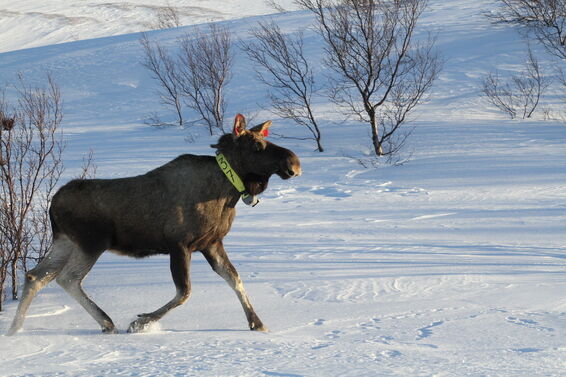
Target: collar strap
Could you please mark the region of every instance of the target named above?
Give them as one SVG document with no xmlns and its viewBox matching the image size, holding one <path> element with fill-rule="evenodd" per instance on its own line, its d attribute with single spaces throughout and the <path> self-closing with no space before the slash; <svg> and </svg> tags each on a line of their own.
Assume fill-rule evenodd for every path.
<svg viewBox="0 0 566 377">
<path fill-rule="evenodd" d="M 256 196 L 251 195 L 245 191 L 245 187 L 241 179 L 238 175 L 232 168 L 225 157 L 222 153 L 217 153 L 216 160 L 219 166 L 227 178 L 240 194 L 243 202 L 248 205 L 255 206 L 259 201 Z"/>
</svg>

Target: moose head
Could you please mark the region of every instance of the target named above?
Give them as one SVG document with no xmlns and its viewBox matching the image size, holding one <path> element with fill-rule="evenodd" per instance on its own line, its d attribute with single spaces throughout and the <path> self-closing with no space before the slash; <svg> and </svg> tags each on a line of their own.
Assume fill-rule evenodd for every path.
<svg viewBox="0 0 566 377">
<path fill-rule="evenodd" d="M 247 130 L 246 121 L 243 115 L 239 114 L 235 117 L 233 132 L 220 137 L 218 143 L 210 146 L 217 149 L 218 153 L 224 154 L 230 163 L 242 179 L 247 192 L 253 195 L 257 195 L 266 189 L 270 177 L 274 174 L 285 180 L 302 174 L 299 158 L 291 151 L 266 140 L 272 121 L 266 121 Z"/>
</svg>

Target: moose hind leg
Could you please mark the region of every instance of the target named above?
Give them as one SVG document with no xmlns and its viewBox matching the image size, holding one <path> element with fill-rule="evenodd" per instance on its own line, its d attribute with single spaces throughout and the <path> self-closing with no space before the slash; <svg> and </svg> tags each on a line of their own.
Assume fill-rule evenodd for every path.
<svg viewBox="0 0 566 377">
<path fill-rule="evenodd" d="M 251 304 L 248 296 L 245 290 L 241 279 L 237 271 L 230 261 L 221 242 L 219 241 L 203 252 L 205 257 L 215 272 L 221 276 L 230 286 L 235 292 L 238 297 L 243 308 L 249 325 L 250 330 L 268 332 L 268 328 L 264 325 L 255 312 Z"/>
<path fill-rule="evenodd" d="M 80 248 L 76 248 L 70 259 L 57 278 L 57 283 L 86 310 L 95 320 L 101 326 L 103 333 L 117 333 L 115 326 L 110 318 L 98 305 L 87 296 L 82 287 L 82 281 L 95 263 L 102 252 L 91 254 L 87 254 Z"/>
<path fill-rule="evenodd" d="M 190 296 L 191 288 L 189 273 L 189 269 L 191 257 L 191 252 L 183 248 L 180 248 L 170 253 L 170 268 L 172 276 L 176 289 L 176 293 L 175 297 L 162 307 L 153 312 L 138 315 L 138 319 L 132 322 L 129 327 L 128 332 L 132 333 L 144 331 L 150 324 L 159 320 L 171 310 L 186 302 Z"/>
<path fill-rule="evenodd" d="M 74 249 L 73 244 L 66 236 L 58 236 L 53 242 L 51 249 L 41 262 L 34 268 L 26 273 L 22 297 L 19 303 L 14 319 L 6 335 L 14 335 L 22 326 L 28 309 L 34 297 L 40 290 L 57 276 L 64 267 L 68 260 L 70 255 Z"/>
</svg>

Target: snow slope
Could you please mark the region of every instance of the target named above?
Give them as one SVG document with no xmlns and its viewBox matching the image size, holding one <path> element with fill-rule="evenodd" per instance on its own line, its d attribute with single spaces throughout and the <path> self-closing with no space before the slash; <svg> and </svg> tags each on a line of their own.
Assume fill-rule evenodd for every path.
<svg viewBox="0 0 566 377">
<path fill-rule="evenodd" d="M 165 7 L 173 7 L 182 25 L 197 24 L 271 13 L 275 11 L 263 0 L 226 0 L 221 1 L 201 0 L 132 0 L 128 1 L 120 0 L 45 0 L 40 2 L 33 0 L 0 0 L 0 28 L 5 36 L 0 45 L 0 52 L 66 42 L 142 31 L 155 28 L 159 13 Z M 293 9 L 292 0 L 278 1 L 287 9 Z"/>
<path fill-rule="evenodd" d="M 403 165 L 365 169 L 357 162 L 369 149 L 366 127 L 342 122 L 324 98 L 317 99 L 317 109 L 323 121 L 326 152 L 320 155 L 309 142 L 274 138 L 275 142 L 295 150 L 301 158 L 304 175 L 286 182 L 275 177 L 256 208 L 242 206 L 225 244 L 243 279 L 254 306 L 271 333 L 247 332 L 245 318 L 234 294 L 198 254 L 194 256 L 191 271 L 194 292 L 189 302 L 169 313 L 150 333 L 130 335 L 123 332 L 135 315 L 162 306 L 174 293 L 166 256 L 135 260 L 108 254 L 103 256 L 84 282 L 85 290 L 109 313 L 123 333 L 110 336 L 101 335 L 95 322 L 55 284 L 48 285 L 34 301 L 22 332 L 13 337 L 0 336 L 0 376 L 108 375 L 125 376 L 187 375 L 252 376 L 562 376 L 566 370 L 566 165 L 566 126 L 544 120 L 508 121 L 479 98 L 478 88 L 481 75 L 494 68 L 517 70 L 526 48 L 510 26 L 492 26 L 480 13 L 491 8 L 493 1 L 433 1 L 420 26 L 439 33 L 438 46 L 446 59 L 445 69 L 433 91 L 430 102 L 420 107 Z M 0 82 L 11 81 L 20 70 L 31 80 L 41 81 L 48 69 L 61 85 L 64 96 L 67 176 L 72 177 L 89 147 L 94 149 L 99 177 L 118 177 L 143 173 L 183 153 L 211 153 L 213 139 L 201 133 L 192 144 L 185 142 L 186 130 L 148 128 L 142 121 L 153 110 L 167 116 L 153 93 L 154 84 L 140 65 L 139 34 L 129 34 L 0 53 Z M 238 56 L 230 90 L 229 113 L 253 114 L 258 122 L 270 116 L 258 106 L 266 96 L 245 56 Z M 286 31 L 310 24 L 309 14 L 294 12 L 275 17 Z M 238 38 L 248 38 L 247 29 L 262 17 L 225 21 Z M 154 32 L 150 35 L 168 46 L 192 27 Z M 306 32 L 310 58 L 319 60 L 321 48 L 317 35 Z M 0 334 L 8 327 L 17 305 L 11 302 L 0 316 Z M 294 125 L 276 119 L 273 129 L 299 135 Z M 545 65 L 553 63 L 541 53 Z"/>
</svg>

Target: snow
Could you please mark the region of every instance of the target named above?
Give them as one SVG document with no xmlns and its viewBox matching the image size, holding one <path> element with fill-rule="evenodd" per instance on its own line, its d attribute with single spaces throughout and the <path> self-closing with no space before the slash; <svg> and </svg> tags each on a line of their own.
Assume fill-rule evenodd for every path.
<svg viewBox="0 0 566 377">
<path fill-rule="evenodd" d="M 39 3 L 34 0 L 0 0 L 0 30 L 4 30 L 5 35 L 0 46 L 0 52 L 99 37 L 144 31 L 153 28 L 157 21 L 158 13 L 162 8 L 170 6 L 174 8 L 182 25 L 197 24 L 272 13 L 275 11 L 263 0 L 224 0 L 220 2 L 208 0 L 133 0 L 129 1 L 119 0 L 46 0 Z M 293 9 L 292 0 L 283 0 L 278 2 L 287 9 Z"/>
<path fill-rule="evenodd" d="M 327 151 L 321 155 L 310 142 L 273 137 L 273 141 L 295 151 L 301 158 L 304 175 L 286 182 L 274 177 L 255 209 L 239 205 L 237 218 L 225 244 L 259 316 L 271 331 L 267 333 L 249 332 L 237 297 L 200 255 L 194 255 L 191 270 L 193 294 L 187 303 L 171 312 L 146 334 L 126 334 L 125 330 L 136 315 L 161 306 L 175 294 L 166 256 L 135 260 L 106 253 L 84 281 L 85 290 L 113 319 L 122 333 L 104 336 L 86 312 L 54 283 L 43 289 L 33 302 L 22 331 L 13 337 L 0 336 L 0 375 L 147 376 L 165 375 L 266 376 L 563 376 L 566 372 L 566 129 L 563 123 L 543 120 L 540 112 L 533 120 L 508 120 L 479 97 L 479 79 L 491 69 L 519 70 L 526 49 L 516 29 L 507 25 L 492 25 L 481 13 L 492 8 L 494 1 L 432 1 L 421 22 L 422 33 L 438 32 L 438 46 L 447 62 L 428 103 L 420 107 L 401 164 L 365 169 L 355 159 L 368 159 L 369 131 L 365 126 L 342 121 L 324 97 L 317 98 L 317 111 L 323 122 L 323 143 Z M 93 149 L 99 177 L 121 177 L 143 173 L 183 153 L 213 153 L 209 146 L 216 139 L 198 131 L 192 144 L 185 141 L 188 131 L 175 128 L 153 129 L 142 123 L 152 111 L 168 117 L 154 93 L 155 84 L 139 63 L 141 54 L 137 33 L 148 16 L 147 1 L 133 0 L 127 3 L 53 1 L 38 2 L 0 0 L 1 26 L 0 82 L 13 82 L 17 71 L 33 82 L 42 82 L 48 69 L 60 85 L 64 97 L 67 179 L 75 174 L 89 148 Z M 271 117 L 259 104 L 265 104 L 265 90 L 255 81 L 252 64 L 239 53 L 229 91 L 229 114 L 243 113 L 259 122 Z M 248 29 L 270 10 L 258 0 L 256 7 L 240 1 L 202 2 L 203 14 L 186 20 L 191 23 L 224 20 L 237 38 L 248 39 Z M 305 12 L 290 12 L 273 17 L 286 31 L 308 26 L 313 18 Z M 150 37 L 172 47 L 177 37 L 193 30 L 189 27 L 151 32 Z M 54 14 L 98 20 L 53 28 L 44 15 Z M 305 33 L 310 58 L 321 59 L 319 38 L 310 30 Z M 7 310 L 0 314 L 0 334 L 6 330 L 18 304 L 7 300 Z M 273 133 L 301 134 L 293 124 L 274 118 Z M 546 66 L 556 64 L 539 50 L 538 55 Z"/>
</svg>

